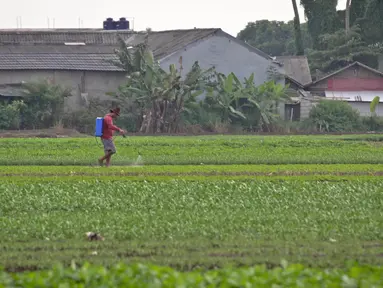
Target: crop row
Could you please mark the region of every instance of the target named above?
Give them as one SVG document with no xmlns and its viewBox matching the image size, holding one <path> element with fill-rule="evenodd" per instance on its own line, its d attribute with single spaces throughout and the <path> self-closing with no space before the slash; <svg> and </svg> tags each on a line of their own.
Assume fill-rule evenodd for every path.
<svg viewBox="0 0 383 288">
<path fill-rule="evenodd" d="M 222 180 L 196 181 L 175 180 L 167 181 L 128 181 L 119 176 L 105 176 L 104 181 L 96 177 L 58 177 L 51 181 L 43 181 L 42 177 L 4 177 L 0 182 L 0 231 L 0 263 L 10 271 L 46 268 L 57 262 L 67 265 L 74 259 L 79 263 L 86 261 L 110 266 L 117 260 L 130 263 L 134 261 L 167 265 L 187 270 L 191 267 L 223 267 L 228 264 L 241 265 L 252 265 L 260 263 L 278 264 L 281 258 L 318 267 L 344 267 L 347 260 L 353 260 L 366 264 L 383 264 L 382 251 L 383 195 L 383 182 L 378 179 L 367 181 L 357 179 L 345 182 L 298 181 L 291 180 L 281 181 L 250 180 L 246 181 Z M 84 233 L 88 231 L 101 232 L 106 241 L 87 243 Z"/>
<path fill-rule="evenodd" d="M 177 165 L 113 166 L 107 169 L 100 167 L 74 166 L 0 166 L 0 177 L 21 176 L 37 177 L 50 176 L 140 176 L 144 177 L 149 176 L 227 176 L 290 176 L 325 175 L 335 175 L 339 176 L 346 175 L 363 176 L 361 175 L 383 176 L 383 164 L 295 164 L 293 165 L 289 164 L 287 165 L 189 165 Z"/>
<path fill-rule="evenodd" d="M 204 137 L 145 137 L 116 138 L 117 153 L 113 158 L 112 163 L 116 165 L 135 164 L 140 154 L 142 163 L 148 165 L 172 165 L 231 164 L 352 164 L 376 164 L 383 163 L 383 146 L 377 137 L 371 137 L 372 142 L 362 138 L 333 137 L 295 136 L 276 137 L 250 136 L 206 136 Z M 99 139 L 89 138 L 79 138 L 77 139 L 0 139 L 0 165 L 92 165 L 97 164 L 97 159 L 104 153 Z"/>
<path fill-rule="evenodd" d="M 233 239 L 237 237 L 252 239 L 317 240 L 327 241 L 331 238 L 341 241 L 349 241 L 353 239 L 370 241 L 382 239 L 383 212 L 381 208 L 383 204 L 383 181 L 319 182 L 302 182 L 288 181 L 282 182 L 260 181 L 211 181 L 205 182 L 176 180 L 164 182 L 136 182 L 120 180 L 108 181 L 100 181 L 96 179 L 79 181 L 59 181 L 39 183 L 35 182 L 28 184 L 27 179 L 22 185 L 5 180 L 0 183 L 0 208 L 2 220 L 0 224 L 0 241 L 37 240 L 83 239 L 83 234 L 87 231 L 101 231 L 108 239 L 132 239 L 139 240 L 158 239 L 188 239 L 201 237 L 211 239 Z"/>
<path fill-rule="evenodd" d="M 264 266 L 259 266 L 235 269 L 225 269 L 210 271 L 195 271 L 181 273 L 170 268 L 138 264 L 130 265 L 117 264 L 109 269 L 99 266 L 94 266 L 86 264 L 77 268 L 75 262 L 70 269 L 57 266 L 50 271 L 16 274 L 12 275 L 0 272 L 0 284 L 4 287 L 141 287 L 255 287 L 340 287 L 382 287 L 383 281 L 381 276 L 383 272 L 383 267 L 352 266 L 345 270 L 336 269 L 326 270 L 307 268 L 302 265 L 289 265 L 285 262 L 281 268 L 268 269 Z"/>
</svg>

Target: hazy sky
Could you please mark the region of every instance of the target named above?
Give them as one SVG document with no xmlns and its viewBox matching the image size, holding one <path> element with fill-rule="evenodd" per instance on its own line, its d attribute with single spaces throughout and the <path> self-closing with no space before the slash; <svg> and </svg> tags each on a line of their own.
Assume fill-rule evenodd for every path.
<svg viewBox="0 0 383 288">
<path fill-rule="evenodd" d="M 17 17 L 21 16 L 22 28 L 48 28 L 48 16 L 51 29 L 55 23 L 55 28 L 79 28 L 79 17 L 84 28 L 101 28 L 105 18 L 134 17 L 134 30 L 143 30 L 150 26 L 153 30 L 185 29 L 192 28 L 220 28 L 234 36 L 250 22 L 263 19 L 286 21 L 293 19 L 293 11 L 291 0 L 240 0 L 228 1 L 226 6 L 223 1 L 213 0 L 194 0 L 190 1 L 170 0 L 148 0 L 144 1 L 102 0 L 66 0 L 62 1 L 44 0 L 18 0 L 8 1 L 4 0 L 2 4 L 0 22 L 0 28 L 17 28 Z M 300 6 L 300 22 L 305 22 L 303 10 Z M 339 7 L 343 9 L 347 0 L 339 0 Z"/>
</svg>

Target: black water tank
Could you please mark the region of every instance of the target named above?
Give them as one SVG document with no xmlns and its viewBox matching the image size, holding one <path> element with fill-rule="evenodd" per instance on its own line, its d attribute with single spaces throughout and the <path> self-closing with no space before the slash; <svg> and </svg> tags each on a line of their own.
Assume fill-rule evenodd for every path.
<svg viewBox="0 0 383 288">
<path fill-rule="evenodd" d="M 116 21 L 113 21 L 113 18 L 107 18 L 106 21 L 103 22 L 104 31 L 105 30 L 112 30 L 116 29 L 114 27 L 114 22 Z"/>
<path fill-rule="evenodd" d="M 113 26 L 112 30 L 114 30 L 118 29 L 119 25 L 119 21 L 113 21 Z"/>
<path fill-rule="evenodd" d="M 119 20 L 119 25 L 118 29 L 121 30 L 128 30 L 129 28 L 129 21 L 127 21 L 125 17 L 121 17 Z"/>
</svg>

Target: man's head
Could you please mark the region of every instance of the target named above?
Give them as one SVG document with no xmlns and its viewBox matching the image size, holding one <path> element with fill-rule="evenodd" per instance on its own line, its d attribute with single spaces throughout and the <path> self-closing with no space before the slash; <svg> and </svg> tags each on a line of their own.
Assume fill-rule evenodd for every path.
<svg viewBox="0 0 383 288">
<path fill-rule="evenodd" d="M 111 114 L 112 118 L 116 118 L 116 117 L 120 116 L 120 108 L 118 107 L 114 108 L 116 109 L 111 109 L 110 112 L 110 116 Z"/>
</svg>

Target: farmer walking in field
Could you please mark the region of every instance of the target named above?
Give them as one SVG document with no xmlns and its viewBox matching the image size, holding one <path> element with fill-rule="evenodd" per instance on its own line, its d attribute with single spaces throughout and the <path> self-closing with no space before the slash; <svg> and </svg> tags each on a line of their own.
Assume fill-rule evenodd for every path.
<svg viewBox="0 0 383 288">
<path fill-rule="evenodd" d="M 109 111 L 111 112 L 109 113 L 104 116 L 103 131 L 101 138 L 101 139 L 103 143 L 105 155 L 101 158 L 98 160 L 101 167 L 103 165 L 103 161 L 106 160 L 106 167 L 109 167 L 111 158 L 112 155 L 116 153 L 116 149 L 113 140 L 113 131 L 119 131 L 123 136 L 126 132 L 113 124 L 113 119 L 118 117 L 120 114 L 120 108 L 116 108 Z"/>
</svg>

